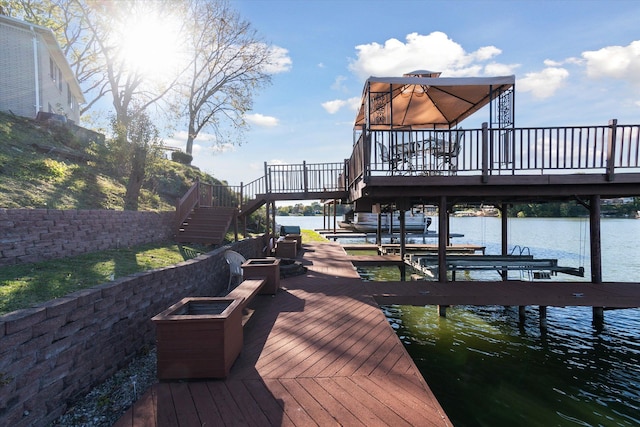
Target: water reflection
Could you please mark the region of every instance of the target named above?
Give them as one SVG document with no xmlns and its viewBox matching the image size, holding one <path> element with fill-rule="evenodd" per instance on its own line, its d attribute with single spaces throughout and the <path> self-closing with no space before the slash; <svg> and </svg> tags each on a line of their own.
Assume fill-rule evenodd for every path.
<svg viewBox="0 0 640 427">
<path fill-rule="evenodd" d="M 445 318 L 438 317 L 436 307 L 384 306 L 385 314 L 453 422 L 457 426 L 559 426 L 582 425 L 625 426 L 640 425 L 640 324 L 637 310 L 607 312 L 606 326 L 597 334 L 591 324 L 591 310 L 587 308 L 548 308 L 548 332 L 541 333 L 536 309 L 528 308 L 526 321 L 520 325 L 517 307 L 450 307 Z"/>
</svg>

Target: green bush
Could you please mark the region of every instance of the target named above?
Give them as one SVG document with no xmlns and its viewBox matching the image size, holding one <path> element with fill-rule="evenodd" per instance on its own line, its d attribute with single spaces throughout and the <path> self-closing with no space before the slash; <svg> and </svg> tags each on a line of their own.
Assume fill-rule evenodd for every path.
<svg viewBox="0 0 640 427">
<path fill-rule="evenodd" d="M 187 153 L 186 153 L 179 151 L 175 151 L 171 153 L 171 157 L 173 161 L 183 164 L 188 165 L 190 165 L 193 159 L 193 156 Z"/>
</svg>

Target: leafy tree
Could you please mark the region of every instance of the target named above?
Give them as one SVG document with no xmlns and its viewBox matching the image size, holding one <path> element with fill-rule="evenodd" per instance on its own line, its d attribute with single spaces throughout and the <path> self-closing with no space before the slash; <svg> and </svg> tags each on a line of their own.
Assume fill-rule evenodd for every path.
<svg viewBox="0 0 640 427">
<path fill-rule="evenodd" d="M 130 159 L 129 166 L 129 177 L 126 188 L 125 201 L 124 209 L 129 210 L 137 210 L 140 191 L 146 175 L 146 170 L 153 161 L 161 156 L 161 150 L 162 143 L 159 137 L 159 132 L 146 113 L 142 112 L 133 117 L 129 122 L 126 127 L 116 120 L 113 121 L 115 138 L 117 142 L 117 146 L 125 153 L 124 158 Z"/>
<path fill-rule="evenodd" d="M 187 76 L 179 85 L 187 101 L 185 106 L 188 129 L 188 136 L 185 153 L 192 154 L 193 143 L 202 130 L 207 128 L 215 135 L 218 144 L 229 142 L 230 138 L 223 130 L 231 129 L 235 138 L 246 125 L 244 116 L 253 106 L 252 100 L 256 90 L 270 82 L 270 76 L 267 71 L 271 58 L 271 50 L 267 44 L 259 40 L 248 22 L 242 20 L 238 14 L 231 8 L 226 0 L 190 0 L 188 12 L 192 30 L 189 34 L 190 67 Z"/>
</svg>

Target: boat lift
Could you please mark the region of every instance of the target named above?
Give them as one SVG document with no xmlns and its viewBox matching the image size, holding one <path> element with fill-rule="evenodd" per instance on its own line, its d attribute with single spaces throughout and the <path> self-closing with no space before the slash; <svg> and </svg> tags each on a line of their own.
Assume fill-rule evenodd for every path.
<svg viewBox="0 0 640 427">
<path fill-rule="evenodd" d="M 531 255 L 470 255 L 447 255 L 445 264 L 448 271 L 452 271 L 452 280 L 455 281 L 456 272 L 473 270 L 480 271 L 495 271 L 501 274 L 506 271 L 528 271 L 530 279 L 550 279 L 552 275 L 562 273 L 584 278 L 584 267 L 579 268 L 559 266 L 557 259 L 536 259 Z M 437 277 L 438 265 L 438 255 L 408 254 L 405 261 L 415 269 L 431 277 Z"/>
</svg>

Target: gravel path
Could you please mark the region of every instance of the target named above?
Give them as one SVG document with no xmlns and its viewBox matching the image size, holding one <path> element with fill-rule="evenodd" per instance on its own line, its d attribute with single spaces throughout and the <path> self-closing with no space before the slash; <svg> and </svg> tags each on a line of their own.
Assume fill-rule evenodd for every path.
<svg viewBox="0 0 640 427">
<path fill-rule="evenodd" d="M 140 398 L 151 385 L 157 382 L 156 371 L 156 351 L 155 347 L 147 353 L 138 356 L 126 367 L 119 371 L 103 383 L 93 389 L 81 399 L 73 404 L 65 414 L 49 425 L 51 426 L 78 427 L 110 427 L 127 411 L 132 404 Z"/>
</svg>

